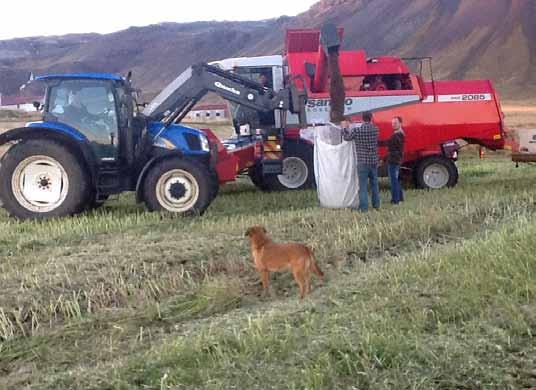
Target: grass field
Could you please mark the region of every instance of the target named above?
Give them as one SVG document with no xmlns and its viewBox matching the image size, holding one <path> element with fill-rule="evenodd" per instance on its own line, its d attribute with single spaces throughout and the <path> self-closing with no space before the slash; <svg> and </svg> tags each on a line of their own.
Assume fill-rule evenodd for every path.
<svg viewBox="0 0 536 390">
<path fill-rule="evenodd" d="M 464 154 L 459 164 L 461 179 L 457 188 L 438 192 L 408 190 L 406 203 L 397 208 L 385 203 L 381 211 L 363 215 L 349 211 L 319 209 L 314 191 L 262 194 L 245 181 L 227 187 L 202 218 L 188 219 L 148 213 L 128 196 L 110 201 L 101 210 L 74 218 L 42 223 L 12 221 L 0 210 L 0 388 L 17 389 L 191 389 L 509 389 L 536 388 L 536 222 L 536 168 L 529 166 L 514 167 L 506 156 L 488 153 L 483 161 Z M 276 240 L 299 240 L 312 246 L 327 277 L 323 286 L 315 279 L 313 294 L 301 303 L 290 274 L 273 275 L 274 297 L 263 297 L 243 233 L 251 224 L 264 224 Z M 387 188 L 383 182 L 382 199 L 388 201 Z M 522 127 L 528 119 L 519 119 Z"/>
</svg>

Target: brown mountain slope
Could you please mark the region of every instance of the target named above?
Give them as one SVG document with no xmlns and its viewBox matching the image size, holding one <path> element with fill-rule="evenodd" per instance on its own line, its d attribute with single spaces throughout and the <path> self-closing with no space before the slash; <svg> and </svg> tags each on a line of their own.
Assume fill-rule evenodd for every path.
<svg viewBox="0 0 536 390">
<path fill-rule="evenodd" d="M 137 85 L 146 90 L 156 92 L 188 66 L 193 63 L 232 56 L 245 47 L 250 46 L 257 36 L 262 36 L 267 27 L 274 22 L 242 22 L 238 23 L 220 22 L 200 22 L 187 24 L 168 23 L 143 27 L 134 27 L 115 33 L 103 35 L 94 34 L 69 37 L 33 38 L 0 41 L 0 90 L 7 94 L 16 92 L 21 83 L 27 80 L 30 71 L 39 74 L 65 72 L 107 72 L 124 74 L 130 70 L 134 72 Z"/>
<path fill-rule="evenodd" d="M 329 20 L 345 28 L 345 48 L 365 48 L 370 55 L 391 54 L 403 56 L 433 55 L 436 76 L 442 78 L 491 78 L 508 97 L 525 97 L 536 91 L 536 1 L 530 0 L 323 0 L 301 15 L 260 22 L 204 22 L 184 24 L 171 23 L 130 29 L 107 35 L 88 34 L 49 38 L 36 38 L 0 41 L 0 90 L 8 93 L 14 91 L 30 70 L 39 73 L 67 71 L 102 71 L 124 73 L 133 69 L 137 84 L 147 91 L 156 92 L 191 63 L 242 55 L 258 55 L 282 52 L 285 28 L 317 27 Z"/>
<path fill-rule="evenodd" d="M 318 27 L 327 19 L 345 28 L 345 48 L 365 48 L 370 55 L 393 54 L 404 56 L 433 56 L 436 76 L 442 78 L 490 78 L 511 97 L 528 95 L 536 91 L 536 1 L 531 0 L 322 0 L 307 12 L 289 21 L 283 27 Z M 258 53 L 268 46 L 272 52 L 282 49 L 283 31 L 275 31 L 253 47 L 250 51 Z"/>
</svg>

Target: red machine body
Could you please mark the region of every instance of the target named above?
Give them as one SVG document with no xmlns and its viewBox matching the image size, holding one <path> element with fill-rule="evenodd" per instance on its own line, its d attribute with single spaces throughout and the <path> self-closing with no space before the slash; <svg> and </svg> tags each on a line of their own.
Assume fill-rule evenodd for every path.
<svg viewBox="0 0 536 390">
<path fill-rule="evenodd" d="M 505 148 L 505 131 L 499 98 L 490 80 L 451 81 L 432 81 L 424 81 L 422 74 L 422 61 L 420 74 L 411 72 L 407 62 L 397 57 L 387 56 L 368 58 L 363 50 L 346 51 L 340 50 L 339 61 L 346 93 L 345 114 L 354 122 L 360 122 L 362 112 L 373 111 L 374 123 L 380 128 L 380 139 L 385 140 L 392 134 L 391 121 L 394 116 L 402 116 L 406 139 L 404 166 L 412 170 L 416 184 L 421 187 L 438 188 L 456 185 L 458 173 L 455 163 L 460 145 L 455 141 L 462 140 L 494 150 Z M 306 110 L 308 124 L 312 127 L 329 122 L 330 109 L 328 63 L 324 50 L 320 42 L 320 30 L 301 29 L 287 31 L 285 56 L 283 60 L 283 79 L 292 79 L 298 83 L 298 88 L 307 88 L 308 98 Z M 252 138 L 251 142 L 227 150 L 220 142 L 218 172 L 222 183 L 232 180 L 237 173 L 251 172 L 267 152 L 262 141 Z M 308 178 L 291 188 L 304 188 L 314 182 L 314 172 L 311 142 L 303 137 L 301 129 L 289 120 L 279 141 L 284 159 L 293 158 L 293 165 L 289 171 L 300 169 L 299 159 L 303 160 L 302 168 Z M 381 147 L 380 153 L 383 157 L 387 151 Z M 285 174 L 285 161 L 283 161 L 283 174 Z M 340 38 L 345 32 L 339 29 Z"/>
<path fill-rule="evenodd" d="M 346 92 L 347 114 L 355 121 L 360 121 L 359 111 L 366 109 L 374 112 L 374 121 L 381 130 L 381 139 L 387 139 L 392 133 L 391 122 L 392 116 L 401 116 L 404 121 L 403 127 L 406 133 L 406 152 L 405 159 L 407 163 L 414 162 L 425 156 L 442 153 L 442 144 L 459 139 L 495 150 L 504 148 L 505 131 L 498 96 L 490 80 L 455 81 L 423 81 L 421 75 L 412 74 L 408 66 L 401 58 L 384 56 L 368 60 L 364 50 L 340 51 L 340 66 Z M 327 67 L 319 40 L 320 32 L 312 30 L 291 30 L 287 32 L 286 57 L 290 76 L 299 76 L 304 80 L 309 91 L 308 112 L 321 123 L 323 118 L 327 123 L 329 108 L 329 84 L 327 76 Z M 400 81 L 402 89 L 392 89 L 384 83 L 370 89 L 362 88 L 367 78 L 396 79 Z M 314 77 L 307 73 L 308 63 L 316 67 Z M 289 131 L 288 136 L 296 136 L 297 132 Z"/>
</svg>

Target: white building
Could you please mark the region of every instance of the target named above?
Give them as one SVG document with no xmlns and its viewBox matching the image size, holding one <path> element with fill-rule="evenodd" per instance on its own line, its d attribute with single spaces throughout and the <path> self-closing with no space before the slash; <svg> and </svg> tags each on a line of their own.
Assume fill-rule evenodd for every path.
<svg viewBox="0 0 536 390">
<path fill-rule="evenodd" d="M 206 105 L 199 105 L 195 107 L 187 114 L 186 119 L 190 122 L 227 122 L 230 120 L 230 116 L 228 108 L 226 104 L 208 104 Z"/>
<path fill-rule="evenodd" d="M 0 93 L 0 109 L 11 110 L 20 110 L 28 112 L 32 112 L 36 111 L 33 102 L 37 101 L 43 104 L 44 98 L 43 96 L 10 96 L 4 95 Z"/>
</svg>

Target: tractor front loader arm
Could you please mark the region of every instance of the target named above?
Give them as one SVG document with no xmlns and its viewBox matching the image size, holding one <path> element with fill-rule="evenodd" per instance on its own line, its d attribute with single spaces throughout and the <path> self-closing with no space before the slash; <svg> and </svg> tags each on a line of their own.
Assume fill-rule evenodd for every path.
<svg viewBox="0 0 536 390">
<path fill-rule="evenodd" d="M 145 115 L 156 120 L 161 120 L 167 124 L 180 122 L 201 98 L 209 92 L 213 92 L 227 100 L 260 111 L 289 110 L 299 116 L 300 123 L 306 123 L 305 112 L 305 104 L 307 97 L 307 92 L 298 90 L 294 84 L 277 92 L 258 83 L 238 75 L 211 65 L 201 63 L 187 69 L 161 92 L 144 110 Z"/>
</svg>

